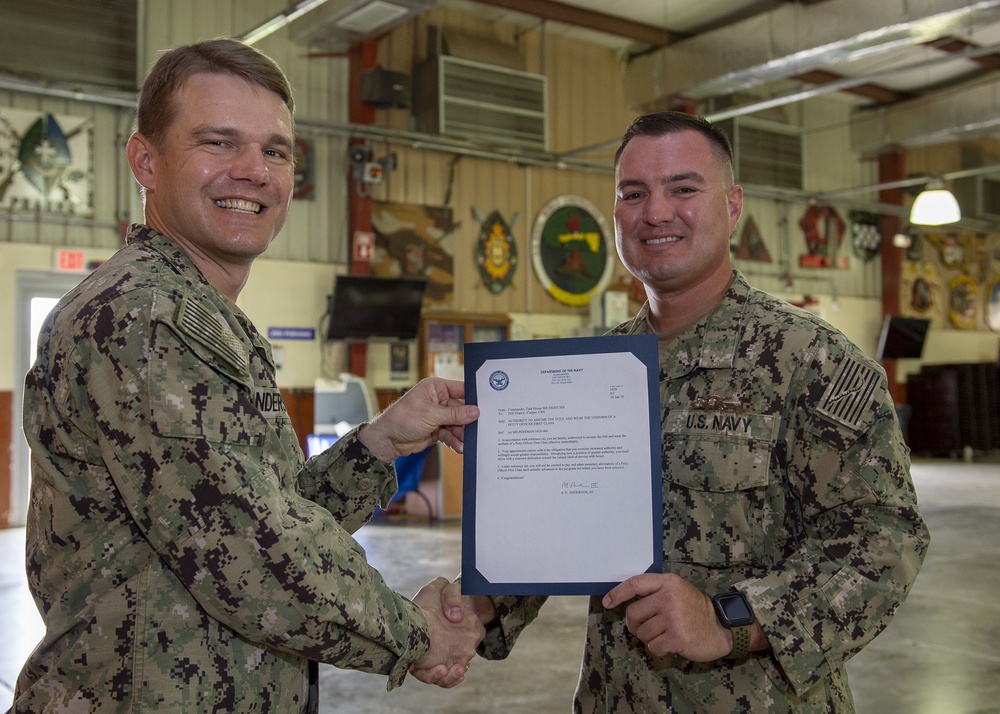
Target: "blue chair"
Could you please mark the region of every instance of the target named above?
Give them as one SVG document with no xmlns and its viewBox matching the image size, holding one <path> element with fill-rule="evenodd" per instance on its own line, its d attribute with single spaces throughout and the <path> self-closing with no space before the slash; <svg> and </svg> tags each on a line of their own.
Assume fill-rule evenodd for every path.
<svg viewBox="0 0 1000 714">
<path fill-rule="evenodd" d="M 413 492 L 426 504 L 430 522 L 435 520 L 434 512 L 430 501 L 424 493 L 419 490 L 425 463 L 432 447 L 429 447 L 425 450 L 397 458 L 394 463 L 397 475 L 399 489 L 390 502 L 394 502 L 404 499 L 407 494 Z"/>
</svg>

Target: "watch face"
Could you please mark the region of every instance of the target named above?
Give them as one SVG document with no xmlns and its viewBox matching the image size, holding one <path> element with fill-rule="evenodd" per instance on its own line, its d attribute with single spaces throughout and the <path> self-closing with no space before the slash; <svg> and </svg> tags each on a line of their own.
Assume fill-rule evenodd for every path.
<svg viewBox="0 0 1000 714">
<path fill-rule="evenodd" d="M 743 626 L 752 624 L 754 620 L 753 614 L 742 594 L 733 592 L 717 595 L 713 600 L 716 606 L 716 610 L 722 624 L 728 628 Z"/>
</svg>

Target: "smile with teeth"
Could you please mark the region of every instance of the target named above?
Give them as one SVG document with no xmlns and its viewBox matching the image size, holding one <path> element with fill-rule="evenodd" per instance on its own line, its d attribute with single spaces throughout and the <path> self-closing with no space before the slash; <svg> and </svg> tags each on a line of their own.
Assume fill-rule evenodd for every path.
<svg viewBox="0 0 1000 714">
<path fill-rule="evenodd" d="M 222 208 L 245 213 L 258 214 L 261 210 L 260 204 L 241 199 L 222 199 L 214 201 L 216 205 Z"/>
<path fill-rule="evenodd" d="M 655 245 L 667 243 L 677 242 L 681 240 L 681 236 L 667 236 L 665 237 L 660 237 L 647 239 L 642 242 L 649 245 Z"/>
</svg>

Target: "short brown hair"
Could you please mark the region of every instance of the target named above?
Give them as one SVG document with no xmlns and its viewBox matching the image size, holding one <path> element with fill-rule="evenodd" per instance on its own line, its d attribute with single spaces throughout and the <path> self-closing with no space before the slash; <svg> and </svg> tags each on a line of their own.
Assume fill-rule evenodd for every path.
<svg viewBox="0 0 1000 714">
<path fill-rule="evenodd" d="M 616 152 L 614 161 L 616 168 L 621 155 L 628 143 L 637 136 L 650 136 L 657 137 L 672 133 L 684 131 L 696 131 L 706 137 L 714 148 L 719 159 L 732 171 L 734 162 L 734 155 L 731 141 L 722 129 L 702 117 L 675 111 L 664 111 L 641 116 L 634 120 L 627 129 Z"/>
<path fill-rule="evenodd" d="M 176 115 L 174 95 L 190 76 L 201 73 L 221 73 L 233 75 L 278 94 L 293 114 L 294 106 L 291 87 L 285 75 L 275 62 L 255 48 L 235 40 L 223 38 L 205 41 L 172 49 L 161 55 L 147 76 L 137 98 L 135 129 L 158 148 L 162 148 L 164 135 Z"/>
</svg>

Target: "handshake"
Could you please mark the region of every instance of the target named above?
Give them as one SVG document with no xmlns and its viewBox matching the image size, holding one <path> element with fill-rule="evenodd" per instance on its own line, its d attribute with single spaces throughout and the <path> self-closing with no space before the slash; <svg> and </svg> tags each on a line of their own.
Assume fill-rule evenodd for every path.
<svg viewBox="0 0 1000 714">
<path fill-rule="evenodd" d="M 424 585 L 412 600 L 423 612 L 427 620 L 431 645 L 426 655 L 411 666 L 410 671 L 420 681 L 446 688 L 456 686 L 462 682 L 479 645 L 485 636 L 485 625 L 495 618 L 495 611 L 489 598 L 485 596 L 462 596 L 458 585 L 440 577 Z"/>
</svg>

